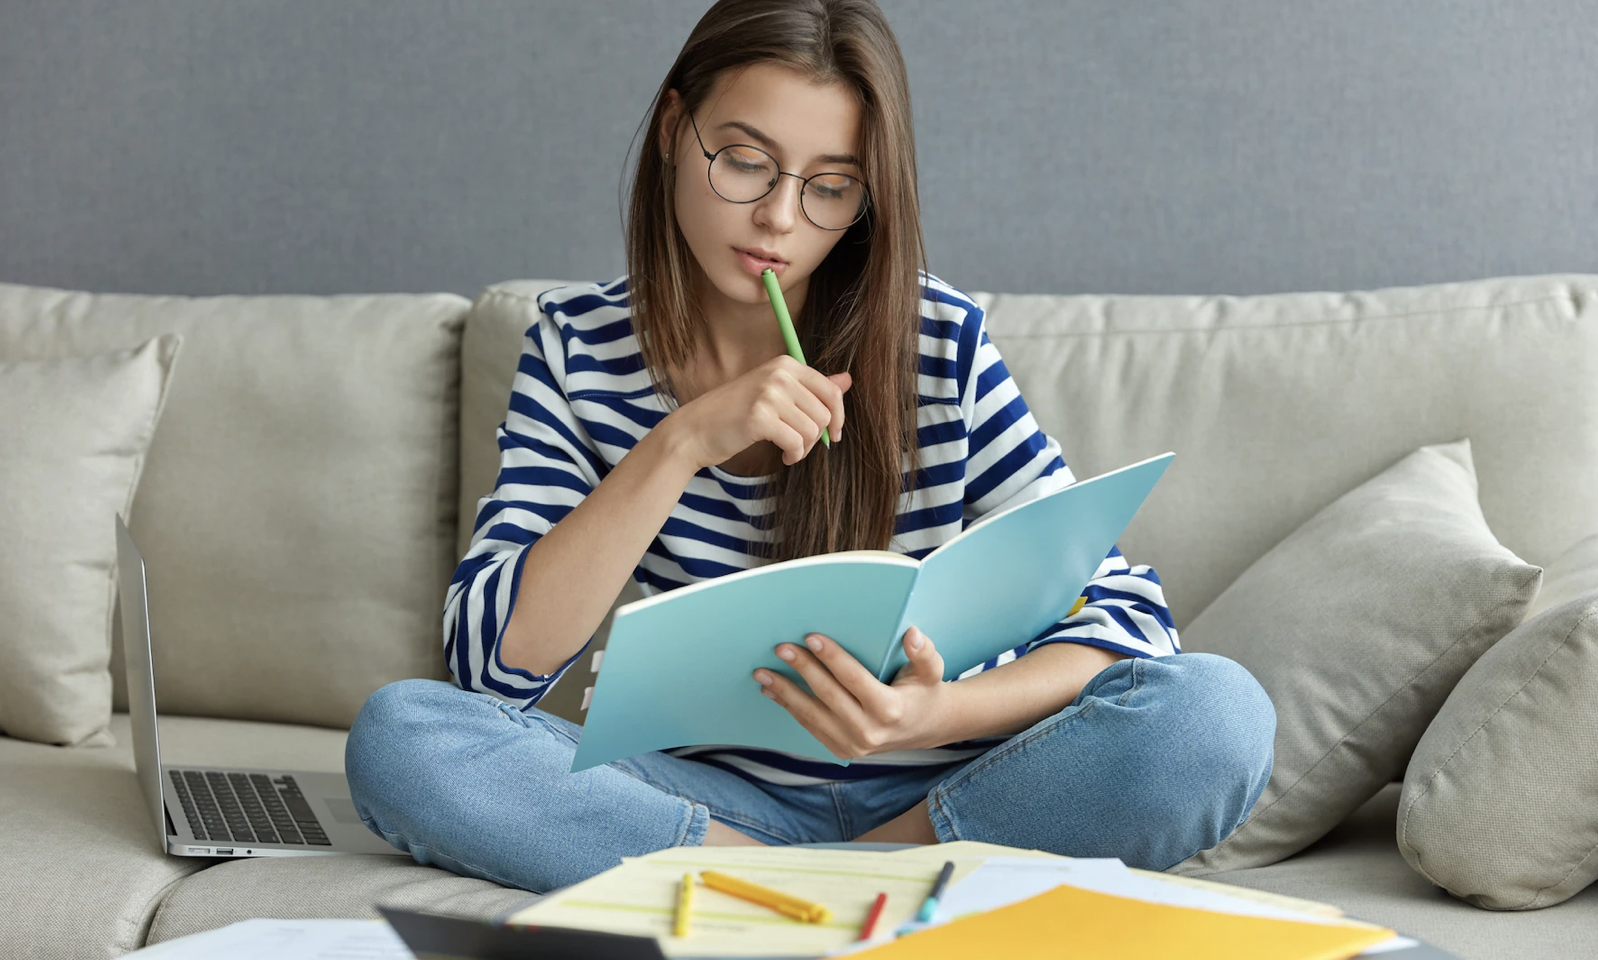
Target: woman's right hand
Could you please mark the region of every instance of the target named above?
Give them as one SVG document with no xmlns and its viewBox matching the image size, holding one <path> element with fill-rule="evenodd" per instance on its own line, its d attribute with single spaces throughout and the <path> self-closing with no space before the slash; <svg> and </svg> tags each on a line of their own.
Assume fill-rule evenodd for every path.
<svg viewBox="0 0 1598 960">
<path fill-rule="evenodd" d="M 827 376 L 783 354 L 707 392 L 673 411 L 660 426 L 669 426 L 697 469 L 722 463 L 759 441 L 769 441 L 781 448 L 783 463 L 790 466 L 806 456 L 826 428 L 833 442 L 840 440 L 844 421 L 843 395 L 853 383 L 849 372 Z"/>
</svg>

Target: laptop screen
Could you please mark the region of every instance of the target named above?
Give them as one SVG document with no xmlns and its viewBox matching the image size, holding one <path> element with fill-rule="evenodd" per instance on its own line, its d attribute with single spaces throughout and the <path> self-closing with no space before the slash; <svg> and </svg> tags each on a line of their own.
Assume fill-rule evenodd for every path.
<svg viewBox="0 0 1598 960">
<path fill-rule="evenodd" d="M 161 852 L 166 852 L 166 824 L 155 700 L 153 667 L 144 563 L 119 513 L 116 517 L 118 592 L 124 648 L 129 710 L 137 775 L 151 814 Z"/>
</svg>

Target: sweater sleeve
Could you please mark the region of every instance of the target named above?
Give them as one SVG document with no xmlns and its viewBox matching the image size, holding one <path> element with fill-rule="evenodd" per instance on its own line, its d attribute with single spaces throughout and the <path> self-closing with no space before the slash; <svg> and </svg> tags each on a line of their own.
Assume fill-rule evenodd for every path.
<svg viewBox="0 0 1598 960">
<path fill-rule="evenodd" d="M 969 431 L 965 507 L 965 523 L 1070 485 L 1075 479 L 1063 460 L 1058 442 L 1039 428 L 986 331 L 983 311 L 972 304 L 962 325 L 957 361 L 963 414 Z M 988 668 L 1049 643 L 1066 642 L 1084 644 L 1135 657 L 1156 657 L 1180 652 L 1179 642 L 1157 573 L 1149 565 L 1132 566 L 1114 546 L 1083 591 L 1084 605 L 1028 642 L 970 672 Z"/>
<path fill-rule="evenodd" d="M 461 688 L 490 694 L 524 710 L 532 706 L 582 653 L 587 644 L 554 672 L 543 676 L 504 663 L 499 654 L 503 632 L 515 603 L 528 549 L 597 486 L 608 468 L 571 408 L 563 388 L 565 359 L 559 327 L 547 314 L 526 331 L 506 416 L 495 432 L 501 459 L 494 492 L 478 501 L 473 538 L 447 589 L 443 620 L 444 653 L 451 675 Z"/>
</svg>

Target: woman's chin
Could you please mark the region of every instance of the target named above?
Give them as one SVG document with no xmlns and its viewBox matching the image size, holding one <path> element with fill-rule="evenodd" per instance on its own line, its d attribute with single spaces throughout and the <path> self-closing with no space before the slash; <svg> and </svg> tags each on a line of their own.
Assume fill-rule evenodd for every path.
<svg viewBox="0 0 1598 960">
<path fill-rule="evenodd" d="M 712 279 L 713 285 L 722 297 L 733 302 L 752 305 L 769 303 L 763 282 L 760 277 L 739 272 L 717 276 Z"/>
</svg>

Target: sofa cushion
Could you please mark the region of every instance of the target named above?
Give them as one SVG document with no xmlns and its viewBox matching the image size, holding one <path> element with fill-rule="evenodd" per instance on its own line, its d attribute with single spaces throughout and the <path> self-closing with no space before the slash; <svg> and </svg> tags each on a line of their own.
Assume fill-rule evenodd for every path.
<svg viewBox="0 0 1598 960">
<path fill-rule="evenodd" d="M 1381 924 L 1427 942 L 1466 960 L 1565 960 L 1592 955 L 1598 936 L 1598 887 L 1592 887 L 1561 905 L 1530 913 L 1499 913 L 1482 910 L 1447 896 L 1409 868 L 1394 843 L 1395 814 L 1400 798 L 1400 784 L 1387 786 L 1319 842 L 1294 857 L 1270 866 L 1213 874 L 1209 879 L 1274 893 L 1335 904 L 1354 917 Z"/>
<path fill-rule="evenodd" d="M 1478 906 L 1502 910 L 1536 909 L 1564 901 L 1598 879 L 1598 580 L 1588 592 L 1523 623 L 1494 646 L 1464 675 L 1421 739 L 1405 774 L 1397 834 L 1398 846 L 1408 863 L 1433 883 Z"/>
<path fill-rule="evenodd" d="M 0 358 L 44 358 L 126 347 L 172 331 L 184 337 L 183 357 L 141 479 L 129 525 L 147 564 L 157 683 L 164 712 L 347 726 L 371 690 L 406 676 L 444 677 L 440 618 L 445 590 L 455 564 L 459 338 L 468 302 L 454 295 L 191 297 L 94 294 L 0 284 Z"/>
<path fill-rule="evenodd" d="M 461 350 L 462 384 L 461 389 L 459 522 L 456 545 L 457 557 L 464 557 L 470 544 L 480 501 L 494 492 L 500 460 L 495 429 L 505 420 L 526 331 L 538 321 L 537 296 L 547 290 L 564 285 L 567 281 L 524 280 L 492 285 L 478 296 L 466 321 Z"/>
<path fill-rule="evenodd" d="M 1181 634 L 1184 650 L 1222 654 L 1238 661 L 1257 677 L 1278 710 L 1274 765 L 1269 781 L 1251 815 L 1230 837 L 1173 868 L 1174 872 L 1196 874 L 1270 864 L 1308 846 L 1402 773 L 1409 754 L 1457 681 L 1485 650 L 1516 626 L 1539 588 L 1542 570 L 1521 560 L 1496 541 L 1479 508 L 1469 440 L 1424 447 L 1327 506 L 1255 563 Z"/>
<path fill-rule="evenodd" d="M 127 515 L 158 422 L 181 340 L 168 334 L 131 349 L 47 360 L 0 360 L 0 488 L 6 498 L 0 512 L 0 670 L 0 732 L 12 737 L 62 745 L 108 745 L 112 698 L 109 668 L 116 554 L 113 515 Z"/>
<path fill-rule="evenodd" d="M 227 861 L 185 879 L 162 901 L 150 928 L 147 942 L 152 944 L 258 917 L 299 918 L 379 918 L 375 904 L 494 921 L 538 899 L 534 894 L 394 857 L 366 855 L 320 857 L 260 858 Z"/>
<path fill-rule="evenodd" d="M 515 374 L 528 328 L 538 321 L 537 296 L 546 290 L 565 285 L 568 281 L 527 280 L 496 284 L 479 295 L 467 319 L 462 344 L 462 360 L 459 528 L 456 543 L 457 557 L 466 555 L 480 505 L 495 489 L 500 461 L 495 429 L 505 420 Z M 577 723 L 582 723 L 585 686 L 593 684 L 592 664 L 599 662 L 591 657 L 572 669 L 581 673 L 581 682 L 568 681 L 555 684 L 539 702 L 539 708 Z M 644 596 L 635 581 L 629 578 L 613 603 L 611 611 L 597 629 L 589 650 L 596 655 L 605 648 L 615 607 Z"/>
<path fill-rule="evenodd" d="M 104 749 L 63 749 L 0 736 L 0 903 L 0 952 L 8 957 L 95 958 L 119 955 L 144 945 L 158 907 L 181 879 L 226 861 L 168 856 L 162 850 L 136 777 L 128 715 L 119 712 L 110 719 L 116 746 Z M 260 767 L 342 772 L 345 730 L 204 718 L 162 716 L 160 735 L 164 762 L 203 765 L 239 764 Z M 359 857 L 363 860 L 407 861 L 392 857 Z"/>
<path fill-rule="evenodd" d="M 207 866 L 211 861 L 167 857 L 158 845 L 147 806 L 133 773 L 132 750 L 126 714 L 115 714 L 109 727 L 117 745 L 106 749 L 66 749 L 0 737 L 0 875 L 0 943 L 9 957 L 51 960 L 116 956 L 142 946 L 157 904 L 181 878 Z"/>
<path fill-rule="evenodd" d="M 1127 556 L 1157 568 L 1178 629 L 1186 625 L 1263 553 L 1334 499 L 1422 445 L 1471 438 L 1483 513 L 1499 541 L 1520 557 L 1543 566 L 1581 537 L 1598 530 L 1598 501 L 1591 488 L 1598 471 L 1598 275 L 1506 278 L 1358 292 L 1276 294 L 1244 297 L 972 295 L 989 310 L 988 330 L 1040 425 L 1058 439 L 1076 476 L 1089 476 L 1172 449 L 1176 460 L 1119 542 Z"/>
</svg>

